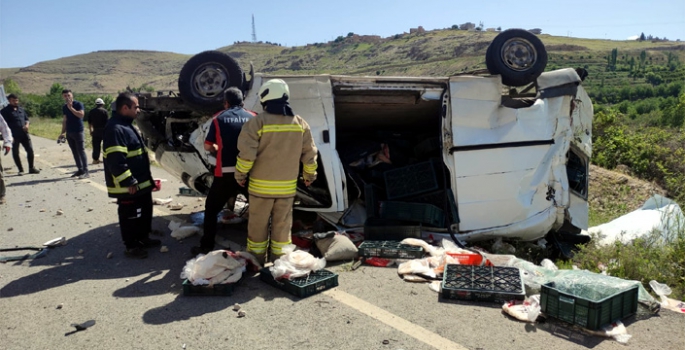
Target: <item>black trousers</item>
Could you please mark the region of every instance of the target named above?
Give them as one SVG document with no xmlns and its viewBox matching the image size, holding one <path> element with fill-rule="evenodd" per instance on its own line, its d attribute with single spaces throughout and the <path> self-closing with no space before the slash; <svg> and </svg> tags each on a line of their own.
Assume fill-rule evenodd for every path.
<svg viewBox="0 0 685 350">
<path fill-rule="evenodd" d="M 30 136 L 24 132 L 19 132 L 12 136 L 14 136 L 12 152 L 13 159 L 15 164 L 20 172 L 23 172 L 24 169 L 20 157 L 20 151 L 18 146 L 21 144 L 24 148 L 27 154 L 27 158 L 28 162 L 29 170 L 34 168 L 34 153 Z"/>
<path fill-rule="evenodd" d="M 87 158 L 85 150 L 85 136 L 83 131 L 79 132 L 67 132 L 66 136 L 68 144 L 72 152 L 75 162 L 78 171 L 84 173 L 88 173 L 88 165 Z"/>
<path fill-rule="evenodd" d="M 204 232 L 200 244 L 202 248 L 210 250 L 214 248 L 217 227 L 218 215 L 226 204 L 229 198 L 234 197 L 241 193 L 246 195 L 246 189 L 238 185 L 234 177 L 233 172 L 229 174 L 225 174 L 221 177 L 215 177 L 212 184 L 205 203 Z"/>
<path fill-rule="evenodd" d="M 103 139 L 104 129 L 94 129 L 92 135 L 92 148 L 93 146 L 92 155 L 92 159 L 94 160 L 98 160 L 100 156 Z"/>
<path fill-rule="evenodd" d="M 152 195 L 149 191 L 146 193 L 132 198 L 118 199 L 118 211 L 119 221 L 122 239 L 127 249 L 141 246 L 140 242 L 149 239 L 149 234 L 151 231 L 153 207 L 152 199 Z"/>
</svg>

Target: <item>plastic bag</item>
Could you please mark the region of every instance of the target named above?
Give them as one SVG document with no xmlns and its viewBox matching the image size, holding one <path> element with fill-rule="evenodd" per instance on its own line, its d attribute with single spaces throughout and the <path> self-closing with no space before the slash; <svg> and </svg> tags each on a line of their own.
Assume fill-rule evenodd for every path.
<svg viewBox="0 0 685 350">
<path fill-rule="evenodd" d="M 626 344 L 633 335 L 628 334 L 626 329 L 624 325 L 621 321 L 617 321 L 609 325 L 605 326 L 600 330 L 594 331 L 587 331 L 590 333 L 597 336 L 609 337 L 613 339 L 622 344 Z"/>
<path fill-rule="evenodd" d="M 284 254 L 274 262 L 274 266 L 270 267 L 270 271 L 275 279 L 285 278 L 290 280 L 294 278 L 306 276 L 312 271 L 317 271 L 326 267 L 326 260 L 323 258 L 319 259 L 308 253 L 300 250 L 297 250 L 295 245 L 290 244 L 282 248 Z"/>
<path fill-rule="evenodd" d="M 181 226 L 182 224 L 181 222 L 171 221 L 167 227 L 172 231 L 170 236 L 176 239 L 180 240 L 200 233 L 201 231 L 200 227 L 196 226 Z"/>
<path fill-rule="evenodd" d="M 197 285 L 223 283 L 227 278 L 231 276 L 232 272 L 237 269 L 246 266 L 238 261 L 226 251 L 220 250 L 210 252 L 206 255 L 199 254 L 197 258 L 188 260 L 181 274 L 181 278 L 188 279 L 192 284 Z"/>
<path fill-rule="evenodd" d="M 666 297 L 673 292 L 668 285 L 660 283 L 652 279 L 649 283 L 650 286 L 656 294 L 660 297 L 661 301 L 660 303 L 661 307 L 680 313 L 685 313 L 685 302 Z"/>
<path fill-rule="evenodd" d="M 541 312 L 540 299 L 540 294 L 535 294 L 522 301 L 515 300 L 505 303 L 502 307 L 503 311 L 515 318 L 522 321 L 527 322 L 535 322 L 537 318 Z"/>
</svg>

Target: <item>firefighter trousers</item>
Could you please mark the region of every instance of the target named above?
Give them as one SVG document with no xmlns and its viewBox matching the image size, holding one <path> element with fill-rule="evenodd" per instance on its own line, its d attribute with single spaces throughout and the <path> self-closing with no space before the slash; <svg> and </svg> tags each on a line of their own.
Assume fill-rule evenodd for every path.
<svg viewBox="0 0 685 350">
<path fill-rule="evenodd" d="M 270 248 L 270 259 L 275 259 L 282 255 L 282 248 L 286 245 L 291 244 L 292 210 L 294 197 L 288 198 L 263 198 L 250 195 L 249 202 L 249 210 L 248 233 L 247 250 L 254 255 L 262 262 L 264 262 L 268 248 Z M 269 233 L 270 219 L 271 221 L 271 235 L 269 238 Z"/>
</svg>

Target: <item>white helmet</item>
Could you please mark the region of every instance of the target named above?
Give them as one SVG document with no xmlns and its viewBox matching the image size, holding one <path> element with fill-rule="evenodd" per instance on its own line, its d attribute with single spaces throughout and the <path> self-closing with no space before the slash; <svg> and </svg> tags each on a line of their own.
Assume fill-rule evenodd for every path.
<svg viewBox="0 0 685 350">
<path fill-rule="evenodd" d="M 104 105 L 104 103 L 103 99 L 99 98 L 98 97 L 95 101 L 95 104 L 98 105 Z"/>
<path fill-rule="evenodd" d="M 287 84 L 281 79 L 271 79 L 262 85 L 259 90 L 259 99 L 262 104 L 266 102 L 271 100 L 275 100 L 283 98 L 288 101 L 289 97 L 289 89 Z"/>
</svg>

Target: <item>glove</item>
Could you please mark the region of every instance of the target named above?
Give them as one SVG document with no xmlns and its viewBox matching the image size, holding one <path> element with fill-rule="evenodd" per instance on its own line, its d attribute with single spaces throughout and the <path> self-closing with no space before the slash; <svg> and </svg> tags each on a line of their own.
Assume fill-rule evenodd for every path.
<svg viewBox="0 0 685 350">
<path fill-rule="evenodd" d="M 5 149 L 4 155 L 7 155 L 10 151 L 11 148 L 8 146 L 4 146 L 4 151 Z"/>
</svg>

